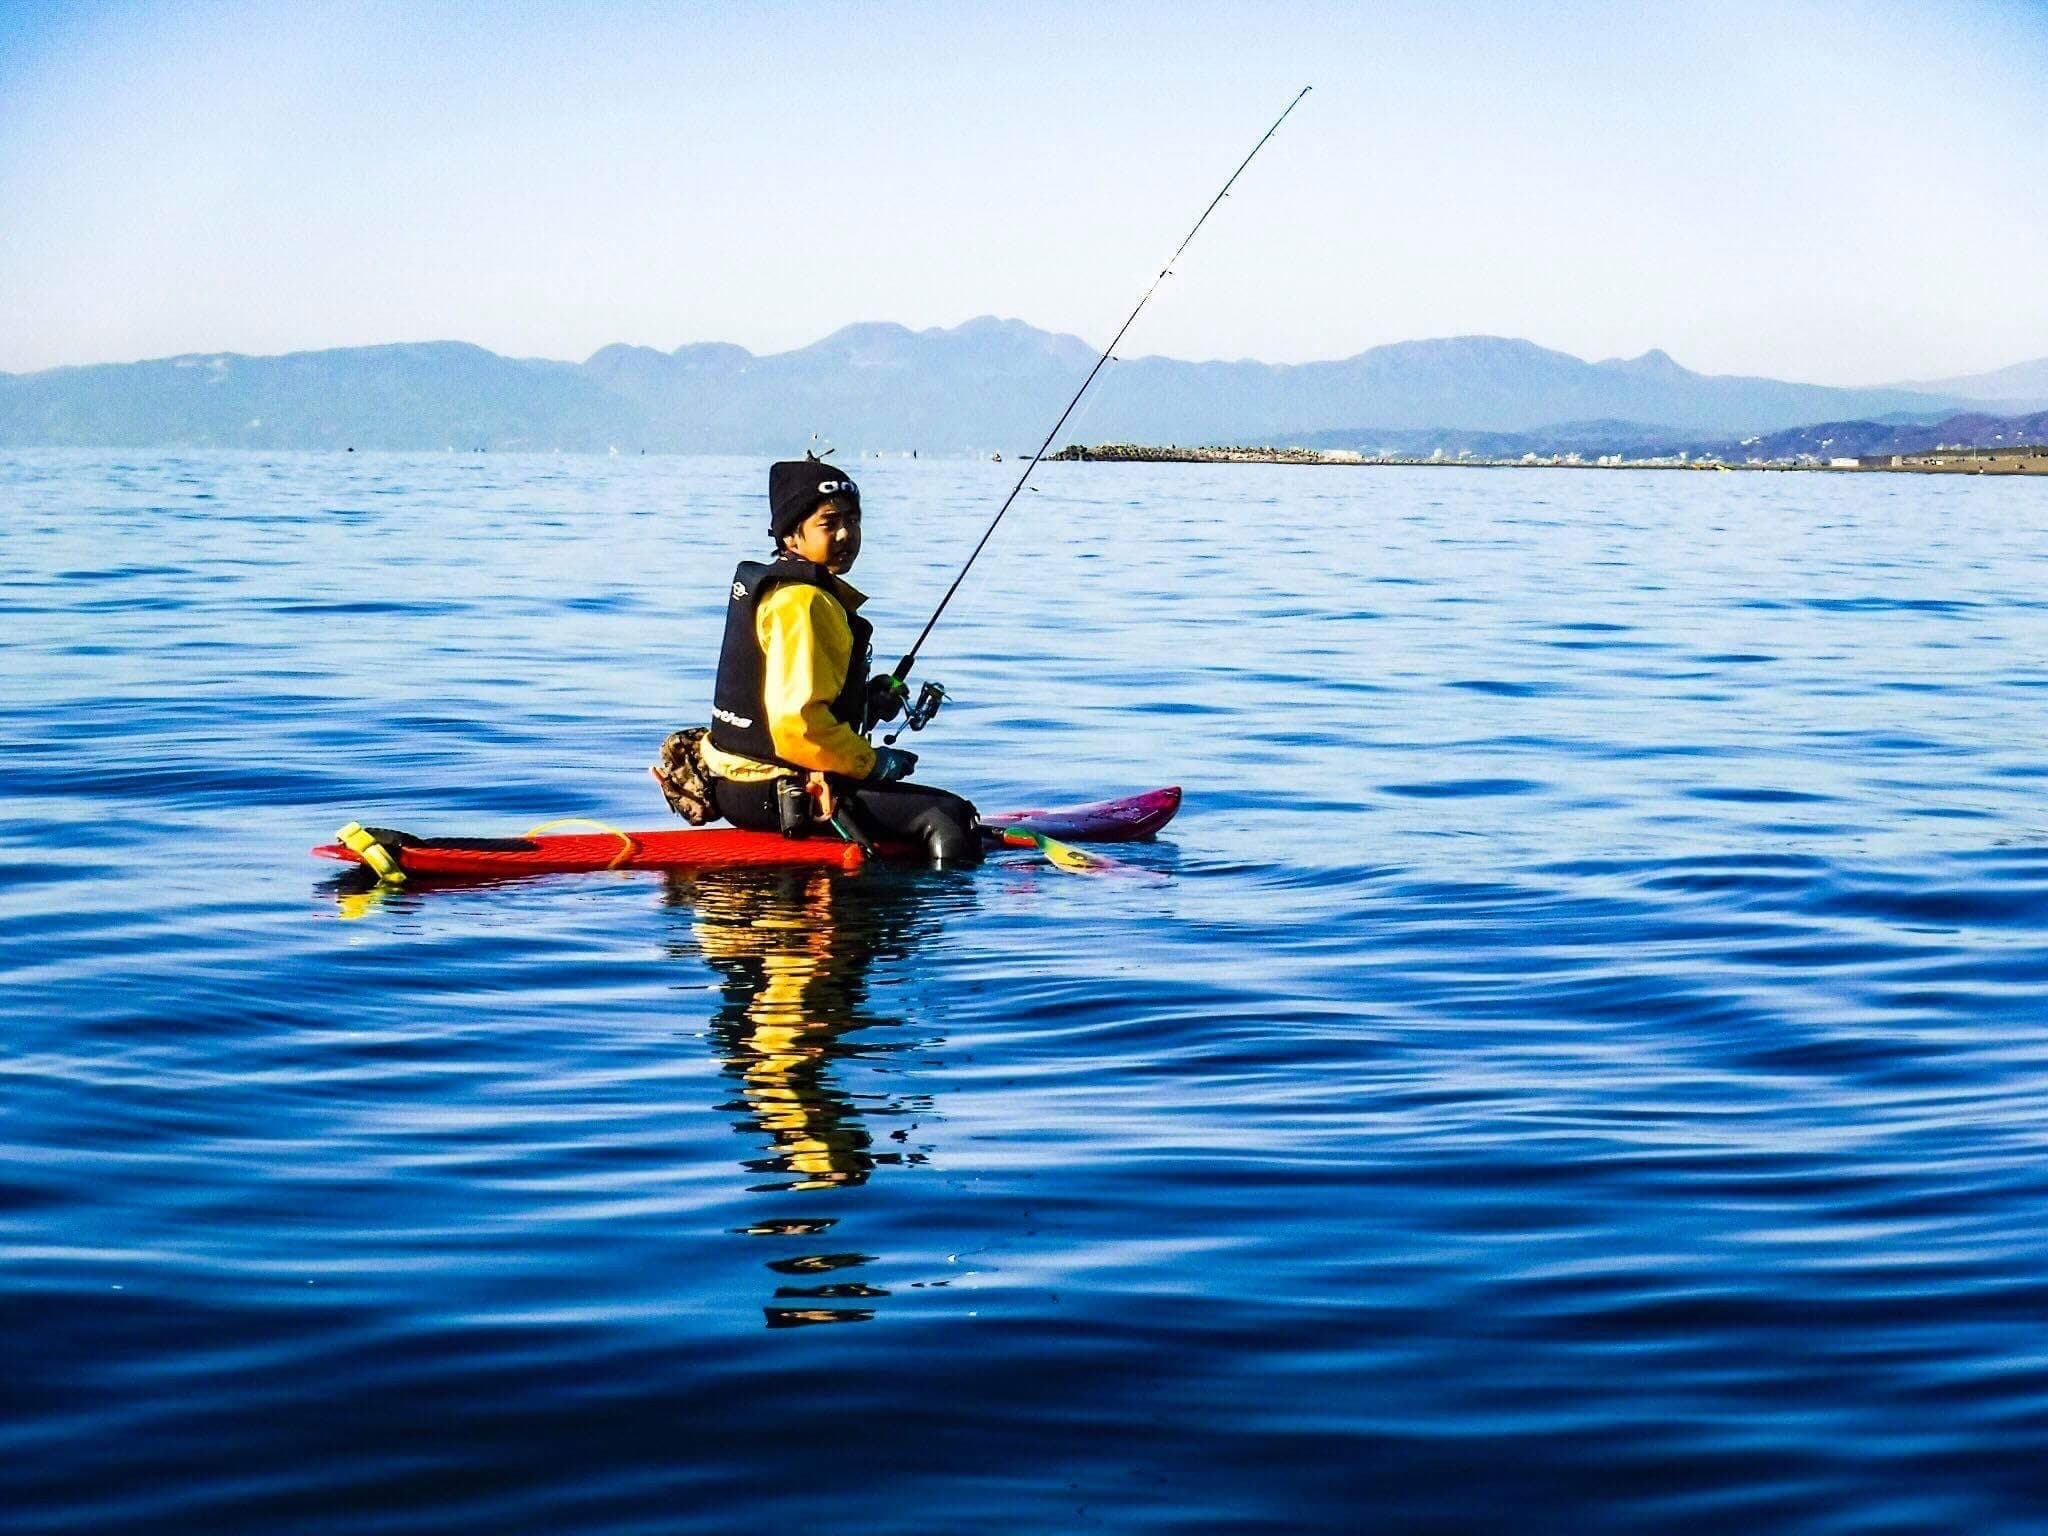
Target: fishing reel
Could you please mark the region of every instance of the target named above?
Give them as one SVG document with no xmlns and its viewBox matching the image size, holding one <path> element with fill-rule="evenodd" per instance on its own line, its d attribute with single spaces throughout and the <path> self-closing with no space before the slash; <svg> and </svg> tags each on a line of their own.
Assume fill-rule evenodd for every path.
<svg viewBox="0 0 2048 1536">
<path fill-rule="evenodd" d="M 892 747 L 904 730 L 919 732 L 932 722 L 949 695 L 941 684 L 927 680 L 922 684 L 915 700 L 906 704 L 902 723 L 884 737 L 884 744 Z"/>
</svg>

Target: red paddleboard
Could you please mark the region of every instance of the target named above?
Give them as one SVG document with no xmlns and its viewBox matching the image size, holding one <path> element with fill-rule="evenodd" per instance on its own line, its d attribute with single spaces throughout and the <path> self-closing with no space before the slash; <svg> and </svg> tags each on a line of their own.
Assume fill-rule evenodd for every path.
<svg viewBox="0 0 2048 1536">
<path fill-rule="evenodd" d="M 519 838 L 417 837 L 384 829 L 369 829 L 405 874 L 427 876 L 496 876 L 610 870 L 656 870 L 754 866 L 859 867 L 865 856 L 859 847 L 828 835 L 789 840 L 777 834 L 723 827 L 707 829 L 601 832 Z M 992 827 L 1033 831 L 1071 842 L 1126 842 L 1150 837 L 1171 820 L 1181 804 L 1181 789 L 1172 787 L 1090 805 L 1060 810 L 1019 812 L 984 818 Z M 332 843 L 311 850 L 317 856 L 360 865 L 364 858 L 350 847 Z M 882 845 L 883 855 L 915 857 L 915 849 Z"/>
</svg>

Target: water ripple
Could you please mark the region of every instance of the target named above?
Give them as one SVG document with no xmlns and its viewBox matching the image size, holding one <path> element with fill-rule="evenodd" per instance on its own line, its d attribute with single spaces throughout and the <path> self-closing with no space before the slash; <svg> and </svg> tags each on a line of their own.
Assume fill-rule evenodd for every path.
<svg viewBox="0 0 2048 1536">
<path fill-rule="evenodd" d="M 507 834 L 559 815 L 661 824 L 642 766 L 669 728 L 702 717 L 730 563 L 758 545 L 758 462 L 446 456 L 12 453 L 0 694 L 0 961 L 11 1005 L 0 1089 L 0 1499 L 10 1531 L 989 1529 L 2037 1532 L 2048 1517 L 2048 1362 L 2034 1341 L 2048 1302 L 2048 830 L 2039 813 L 2048 539 L 2037 486 L 1844 476 L 1590 476 L 1049 464 L 1030 507 L 1032 557 L 981 567 L 927 657 L 957 694 L 919 769 L 993 807 L 1184 781 L 1183 819 L 1099 880 L 1012 858 L 977 873 L 621 874 L 377 893 L 305 858 L 343 820 Z M 1002 465 L 868 461 L 870 616 L 900 636 L 1007 486 Z M 1128 519 L 1168 508 L 1183 531 L 1173 562 L 1132 561 Z"/>
</svg>

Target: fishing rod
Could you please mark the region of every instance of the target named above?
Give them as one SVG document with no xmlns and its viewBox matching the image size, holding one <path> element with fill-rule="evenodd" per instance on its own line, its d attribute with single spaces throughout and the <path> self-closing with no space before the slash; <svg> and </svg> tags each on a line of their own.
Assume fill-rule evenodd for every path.
<svg viewBox="0 0 2048 1536">
<path fill-rule="evenodd" d="M 891 676 L 900 692 L 921 649 L 977 559 L 1041 459 L 1119 343 L 1183 253 L 1240 176 L 1310 90 L 1306 85 L 1261 137 L 1204 210 L 1108 344 L 1045 437 L 1038 452 L 1030 456 L 1016 482 L 911 647 L 898 662 Z M 929 709 L 915 708 L 911 711 L 911 729 L 919 729 L 935 712 L 945 693 L 928 684 L 925 692 L 931 695 Z"/>
</svg>

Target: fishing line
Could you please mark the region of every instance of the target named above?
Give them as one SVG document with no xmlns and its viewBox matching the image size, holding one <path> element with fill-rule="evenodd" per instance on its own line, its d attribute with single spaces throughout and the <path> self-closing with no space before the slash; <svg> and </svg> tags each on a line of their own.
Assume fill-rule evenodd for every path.
<svg viewBox="0 0 2048 1536">
<path fill-rule="evenodd" d="M 1054 440 L 1138 316 L 1189 245 L 1240 176 L 1310 90 L 1306 85 L 1261 137 L 1204 210 L 1100 355 L 1045 437 L 1039 450 L 1028 458 L 1019 477 L 914 642 L 895 667 L 893 676 L 899 688 L 908 676 L 923 645 L 998 526 Z"/>
</svg>

